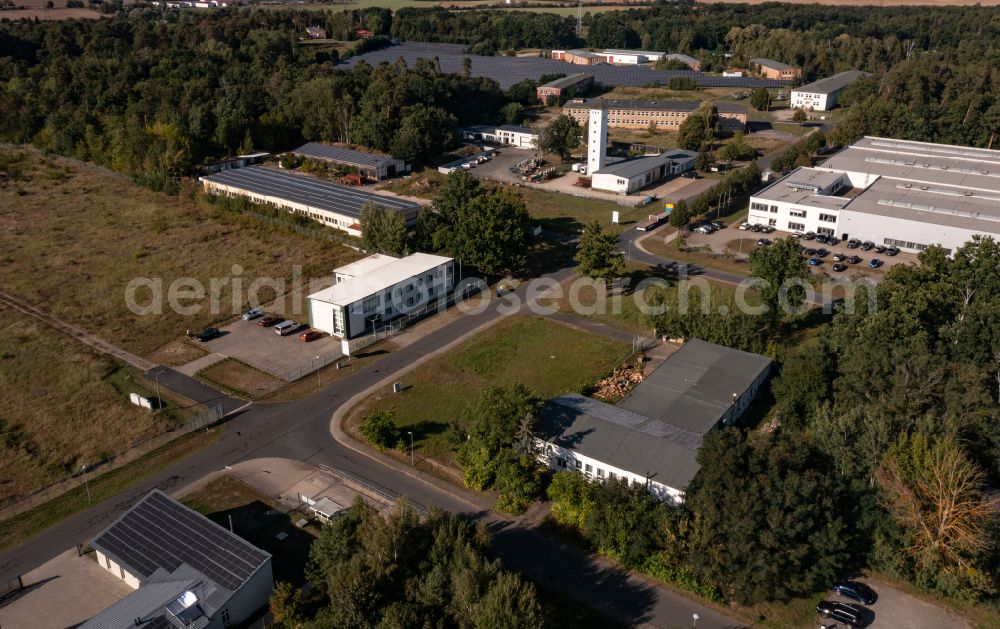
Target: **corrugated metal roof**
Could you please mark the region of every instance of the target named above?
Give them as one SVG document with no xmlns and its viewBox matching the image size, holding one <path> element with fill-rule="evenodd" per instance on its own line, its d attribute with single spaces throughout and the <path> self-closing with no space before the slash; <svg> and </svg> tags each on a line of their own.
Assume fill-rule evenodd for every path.
<svg viewBox="0 0 1000 629">
<path fill-rule="evenodd" d="M 574 73 L 558 79 L 551 81 L 538 87 L 542 87 L 558 89 L 564 89 L 578 84 L 584 81 L 594 79 L 593 75 L 585 73 Z"/>
<path fill-rule="evenodd" d="M 596 171 L 593 175 L 612 175 L 624 178 L 631 178 L 639 176 L 668 163 L 680 159 L 689 159 L 698 155 L 690 151 L 676 150 L 664 154 L 631 158 L 608 165 Z"/>
<path fill-rule="evenodd" d="M 704 103 L 703 101 L 691 100 L 669 100 L 657 101 L 635 100 L 590 99 L 580 98 L 567 101 L 562 109 L 613 109 L 636 110 L 655 110 L 689 112 L 693 112 L 699 109 Z M 720 101 L 712 103 L 720 113 L 746 113 L 746 108 L 739 104 Z"/>
<path fill-rule="evenodd" d="M 792 92 L 799 92 L 827 94 L 843 89 L 860 78 L 874 76 L 870 73 L 857 70 L 849 70 L 793 89 Z"/>
<path fill-rule="evenodd" d="M 749 60 L 751 64 L 767 67 L 772 69 L 781 70 L 793 69 L 795 67 L 786 63 L 771 59 L 765 58 L 753 58 Z"/>
<path fill-rule="evenodd" d="M 309 142 L 292 151 L 295 154 L 357 166 L 375 167 L 392 164 L 401 161 L 395 158 L 352 149 L 313 142 Z"/>
</svg>

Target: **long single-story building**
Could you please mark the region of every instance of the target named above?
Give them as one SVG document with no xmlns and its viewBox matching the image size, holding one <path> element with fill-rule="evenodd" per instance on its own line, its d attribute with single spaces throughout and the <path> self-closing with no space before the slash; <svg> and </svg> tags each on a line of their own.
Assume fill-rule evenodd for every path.
<svg viewBox="0 0 1000 629">
<path fill-rule="evenodd" d="M 620 194 L 629 194 L 671 175 L 677 175 L 693 168 L 697 157 L 697 153 L 684 150 L 674 150 L 661 154 L 630 158 L 606 165 L 591 174 L 591 185 L 592 189 L 614 192 Z"/>
<path fill-rule="evenodd" d="M 291 152 L 295 155 L 353 169 L 363 176 L 373 180 L 382 180 L 410 172 L 410 167 L 401 159 L 343 147 L 313 142 L 309 142 Z"/>
<path fill-rule="evenodd" d="M 577 65 L 592 65 L 604 62 L 604 58 L 593 52 L 581 49 L 575 49 L 573 50 L 552 50 L 551 55 L 552 59 L 558 60 Z"/>
<path fill-rule="evenodd" d="M 175 501 L 159 490 L 153 490 L 127 511 L 93 540 L 97 563 L 136 590 L 82 625 L 79 629 L 121 629 L 125 627 L 138 627 L 212 629 L 239 625 L 266 606 L 273 587 L 271 556 L 200 514 Z"/>
<path fill-rule="evenodd" d="M 783 80 L 792 80 L 801 76 L 802 72 L 801 68 L 782 62 L 766 58 L 752 58 L 750 61 L 750 70 L 755 73 L 770 79 Z"/>
<path fill-rule="evenodd" d="M 581 125 L 587 124 L 590 109 L 607 109 L 609 128 L 647 129 L 654 123 L 658 131 L 676 131 L 687 118 L 704 104 L 699 101 L 679 101 L 673 100 L 657 101 L 622 100 L 574 98 L 566 102 L 562 109 L 562 113 L 573 118 Z M 720 127 L 730 131 L 741 131 L 746 128 L 747 110 L 743 105 L 725 102 L 714 103 L 718 113 Z"/>
<path fill-rule="evenodd" d="M 244 168 L 234 169 L 199 178 L 206 192 L 234 197 L 245 197 L 256 203 L 265 204 L 309 217 L 324 224 L 344 231 L 355 236 L 361 236 L 360 218 L 362 209 L 368 202 L 402 214 L 408 225 L 414 225 L 420 208 L 418 204 L 398 197 L 380 194 L 340 185 L 311 176 L 258 166 Z"/>
<path fill-rule="evenodd" d="M 548 103 L 550 98 L 559 98 L 566 92 L 571 89 L 580 92 L 584 91 L 590 87 L 594 82 L 594 76 L 589 74 L 581 73 L 575 73 L 539 86 L 536 89 L 536 96 L 543 103 Z"/>
<path fill-rule="evenodd" d="M 864 240 L 917 253 L 932 245 L 939 245 L 951 252 L 977 235 L 1000 237 L 1000 151 L 875 137 L 865 137 L 814 168 L 798 168 L 750 197 L 749 223 L 768 224 L 789 232 L 808 232 Z"/>
<path fill-rule="evenodd" d="M 870 73 L 854 70 L 849 70 L 796 88 L 791 91 L 791 108 L 796 109 L 803 109 L 817 111 L 828 111 L 835 108 L 840 94 L 850 85 L 862 77 L 871 77 Z"/>
<path fill-rule="evenodd" d="M 609 64 L 624 65 L 636 65 L 658 61 L 666 56 L 666 53 L 657 51 L 627 50 L 615 49 L 607 49 L 597 54 Z"/>
<path fill-rule="evenodd" d="M 767 357 L 724 347 L 692 338 L 648 375 L 618 404 L 613 405 L 576 394 L 562 395 L 550 401 L 543 407 L 535 441 L 540 461 L 554 470 L 575 470 L 598 482 L 621 480 L 642 486 L 659 499 L 677 503 L 682 502 L 686 488 L 699 469 L 696 457 L 704 435 L 717 428 L 732 425 L 746 411 L 770 373 L 771 361 Z"/>
<path fill-rule="evenodd" d="M 446 298 L 454 288 L 454 259 L 423 253 L 416 253 L 401 259 L 377 254 L 334 270 L 334 284 L 330 287 L 308 295 L 311 327 L 344 339 L 351 339 L 370 332 L 400 316 L 417 312 Z"/>
<path fill-rule="evenodd" d="M 510 125 L 491 126 L 487 125 L 472 126 L 460 130 L 463 140 L 493 143 L 518 148 L 533 149 L 537 147 L 539 136 L 538 131 L 529 127 Z"/>
</svg>

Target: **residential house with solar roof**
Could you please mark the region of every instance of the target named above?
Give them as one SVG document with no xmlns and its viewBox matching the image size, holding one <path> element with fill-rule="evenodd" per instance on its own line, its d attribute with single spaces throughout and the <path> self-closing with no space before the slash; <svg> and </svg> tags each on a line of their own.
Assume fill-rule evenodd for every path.
<svg viewBox="0 0 1000 629">
<path fill-rule="evenodd" d="M 221 628 L 238 625 L 266 606 L 273 587 L 271 556 L 200 514 L 188 508 L 157 490 L 153 490 L 96 537 L 92 543 L 99 564 L 136 590 L 81 625 L 79 629 L 121 629 L 125 627 L 140 627 L 144 629 Z"/>
<path fill-rule="evenodd" d="M 705 435 L 715 429 L 734 424 L 748 408 L 770 373 L 771 360 L 764 356 L 728 348 L 697 339 L 690 339 L 648 375 L 619 404 L 611 404 L 577 394 L 559 396 L 547 402 L 543 409 L 536 434 L 540 461 L 556 471 L 575 470 L 596 481 L 625 481 L 642 486 L 659 499 L 675 503 L 683 502 L 685 489 L 698 471 L 697 453 Z"/>
</svg>

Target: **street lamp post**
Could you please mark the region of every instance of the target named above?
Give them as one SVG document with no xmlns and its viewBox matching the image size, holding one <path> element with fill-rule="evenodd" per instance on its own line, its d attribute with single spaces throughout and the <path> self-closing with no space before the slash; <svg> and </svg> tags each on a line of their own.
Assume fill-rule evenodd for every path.
<svg viewBox="0 0 1000 629">
<path fill-rule="evenodd" d="M 692 629 L 696 628 L 697 622 L 700 618 L 699 614 L 697 613 L 693 613 L 692 616 Z"/>
<path fill-rule="evenodd" d="M 82 472 L 86 490 L 88 503 L 92 502 L 91 501 L 91 495 L 89 491 L 89 483 L 86 476 L 87 466 L 83 465 L 81 468 L 81 472 Z"/>
<path fill-rule="evenodd" d="M 154 378 L 156 386 L 157 404 L 157 410 L 161 407 L 162 403 L 160 393 L 160 389 L 158 381 L 158 377 L 160 374 L 160 370 L 156 370 L 154 373 Z"/>
<path fill-rule="evenodd" d="M 415 466 L 414 451 L 414 439 L 412 430 L 408 432 L 410 438 L 411 452 L 411 466 Z"/>
<path fill-rule="evenodd" d="M 317 377 L 317 388 L 320 388 L 321 384 L 321 376 L 320 371 L 322 366 L 320 363 L 317 367 L 316 371 Z M 319 361 L 320 360 L 320 356 L 315 356 L 315 360 Z"/>
</svg>

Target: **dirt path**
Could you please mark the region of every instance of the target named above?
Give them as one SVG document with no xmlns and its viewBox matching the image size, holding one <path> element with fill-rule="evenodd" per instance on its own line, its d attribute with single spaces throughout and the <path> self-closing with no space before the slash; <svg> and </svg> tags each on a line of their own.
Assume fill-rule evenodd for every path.
<svg viewBox="0 0 1000 629">
<path fill-rule="evenodd" d="M 117 347 L 79 327 L 62 320 L 37 308 L 15 296 L 0 289 L 0 301 L 14 309 L 39 320 L 46 324 L 63 332 L 100 352 L 114 357 L 144 372 L 148 371 L 157 365 L 151 362 Z"/>
</svg>

